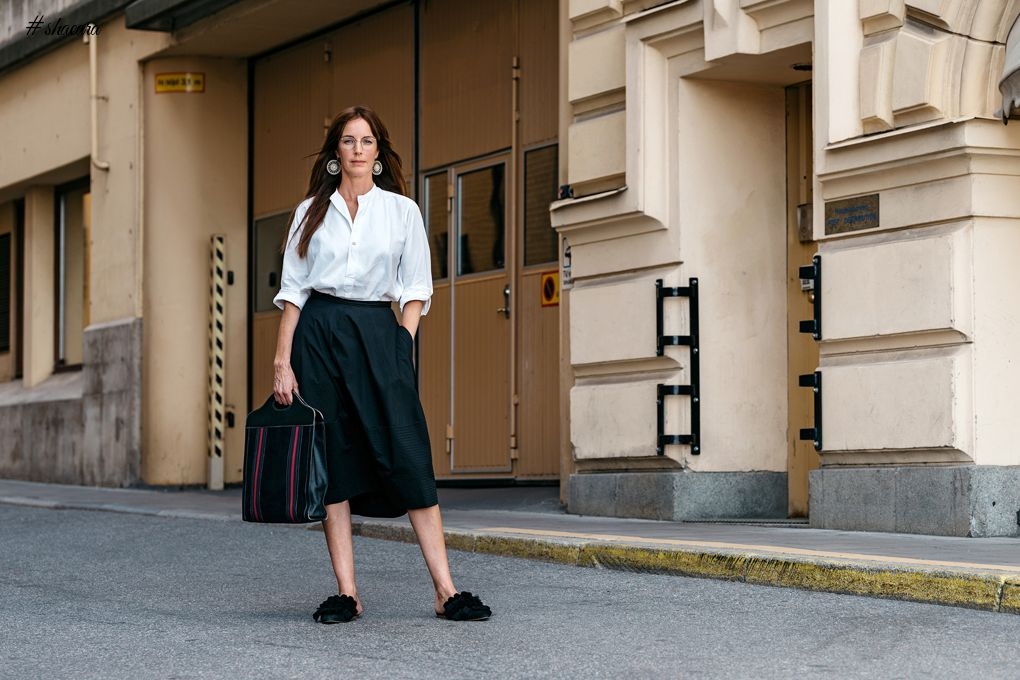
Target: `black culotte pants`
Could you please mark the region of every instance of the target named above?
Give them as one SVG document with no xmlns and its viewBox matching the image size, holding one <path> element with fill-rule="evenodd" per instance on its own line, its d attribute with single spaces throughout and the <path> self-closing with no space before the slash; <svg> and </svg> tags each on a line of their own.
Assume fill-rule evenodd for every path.
<svg viewBox="0 0 1020 680">
<path fill-rule="evenodd" d="M 387 301 L 351 301 L 314 291 L 302 308 L 292 343 L 291 362 L 302 398 L 324 415 L 328 475 L 327 504 L 350 500 L 352 514 L 375 517 L 398 517 L 410 509 L 428 507 L 438 503 L 427 424 L 416 388 L 412 358 L 413 340 L 409 332 L 398 323 Z"/>
</svg>

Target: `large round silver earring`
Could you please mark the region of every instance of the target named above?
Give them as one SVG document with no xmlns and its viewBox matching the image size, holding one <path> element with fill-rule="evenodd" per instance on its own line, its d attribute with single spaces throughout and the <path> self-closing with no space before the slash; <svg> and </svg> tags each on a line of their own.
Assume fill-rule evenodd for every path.
<svg viewBox="0 0 1020 680">
<path fill-rule="evenodd" d="M 378 159 L 373 163 L 372 170 L 373 175 L 377 176 L 381 174 L 383 170 L 382 163 Z"/>
<path fill-rule="evenodd" d="M 340 162 L 336 159 L 332 159 L 326 163 L 326 169 L 327 173 L 333 176 L 340 174 L 341 168 Z"/>
</svg>

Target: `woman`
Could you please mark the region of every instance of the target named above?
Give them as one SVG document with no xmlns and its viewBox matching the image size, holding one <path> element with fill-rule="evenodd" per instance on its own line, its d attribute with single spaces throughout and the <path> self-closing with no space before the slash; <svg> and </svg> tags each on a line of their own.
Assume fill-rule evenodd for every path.
<svg viewBox="0 0 1020 680">
<path fill-rule="evenodd" d="M 313 167 L 305 200 L 295 209 L 284 250 L 281 288 L 273 303 L 283 310 L 274 363 L 274 392 L 277 402 L 289 405 L 295 392 L 322 412 L 325 420 L 328 479 L 324 532 L 339 591 L 323 602 L 312 616 L 321 623 L 349 622 L 363 611 L 355 583 L 351 515 L 394 517 L 408 513 L 435 587 L 435 614 L 454 620 L 488 619 L 492 611 L 470 592 L 456 592 L 449 569 L 424 414 L 416 391 L 411 352 L 420 317 L 427 313 L 432 293 L 430 258 L 421 212 L 407 196 L 400 158 L 392 149 L 386 128 L 371 108 L 356 106 L 341 113 L 333 121 Z M 399 301 L 402 322 L 396 323 L 390 301 Z"/>
</svg>

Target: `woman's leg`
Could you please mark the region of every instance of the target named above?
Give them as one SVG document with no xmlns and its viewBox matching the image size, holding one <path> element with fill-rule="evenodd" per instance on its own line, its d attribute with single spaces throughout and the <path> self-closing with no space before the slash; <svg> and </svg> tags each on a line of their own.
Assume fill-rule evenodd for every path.
<svg viewBox="0 0 1020 680">
<path fill-rule="evenodd" d="M 336 576 L 338 587 L 338 593 L 351 596 L 358 602 L 357 613 L 361 613 L 363 609 L 357 593 L 354 570 L 354 560 L 350 505 L 348 501 L 325 505 L 327 516 L 323 523 L 323 527 L 333 569 Z"/>
<path fill-rule="evenodd" d="M 439 506 L 435 505 L 430 507 L 408 510 L 408 514 L 434 585 L 436 594 L 435 601 L 435 611 L 442 614 L 445 601 L 456 593 L 449 567 Z"/>
</svg>

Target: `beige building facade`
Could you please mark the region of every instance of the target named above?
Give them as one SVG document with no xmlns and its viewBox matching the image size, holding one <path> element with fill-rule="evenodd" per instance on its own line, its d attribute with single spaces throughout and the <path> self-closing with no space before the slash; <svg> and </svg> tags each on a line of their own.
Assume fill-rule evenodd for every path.
<svg viewBox="0 0 1020 680">
<path fill-rule="evenodd" d="M 1016 0 L 600 0 L 260 1 L 44 0 L 5 5 L 0 20 L 0 306 L 0 466 L 2 476 L 79 484 L 222 485 L 241 481 L 244 413 L 264 402 L 279 316 L 269 301 L 279 276 L 278 244 L 329 119 L 348 105 L 367 102 L 387 121 L 429 233 L 436 293 L 415 355 L 437 476 L 448 482 L 557 483 L 570 512 L 677 520 L 809 517 L 815 527 L 962 535 L 1017 535 L 1020 521 L 1019 366 L 1020 324 L 1015 315 L 1020 128 L 997 118 L 1007 39 L 1020 9 Z M 89 36 L 44 34 L 59 18 L 65 26 L 96 25 Z"/>
<path fill-rule="evenodd" d="M 1019 135 L 996 118 L 1006 41 L 1020 8 L 1012 1 L 797 1 L 709 0 L 665 3 L 574 0 L 569 3 L 569 79 L 566 89 L 567 171 L 574 197 L 553 204 L 553 223 L 570 246 L 570 434 L 576 470 L 569 482 L 572 511 L 675 519 L 807 515 L 816 527 L 963 535 L 1016 535 L 1020 521 L 1020 421 L 1013 414 L 1020 382 L 1014 353 L 1020 333 L 1011 303 L 1019 289 L 1015 264 Z M 666 289 L 698 296 L 656 299 L 658 279 Z M 658 353 L 658 334 L 681 336 Z M 657 402 L 664 402 L 664 427 L 657 428 Z M 665 331 L 656 329 L 656 312 L 665 315 Z"/>
</svg>

